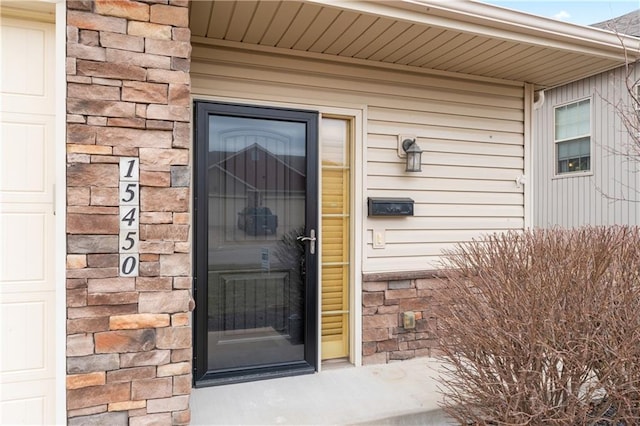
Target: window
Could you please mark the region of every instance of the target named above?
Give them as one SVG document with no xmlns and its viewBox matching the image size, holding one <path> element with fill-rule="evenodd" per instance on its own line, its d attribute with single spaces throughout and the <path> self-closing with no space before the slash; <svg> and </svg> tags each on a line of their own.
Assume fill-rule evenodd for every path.
<svg viewBox="0 0 640 426">
<path fill-rule="evenodd" d="M 555 108 L 555 131 L 554 136 L 556 151 L 556 157 L 557 165 L 556 174 L 560 175 L 570 173 L 590 171 L 591 126 L 590 121 L 591 112 L 590 103 L 590 99 L 580 101 Z"/>
</svg>

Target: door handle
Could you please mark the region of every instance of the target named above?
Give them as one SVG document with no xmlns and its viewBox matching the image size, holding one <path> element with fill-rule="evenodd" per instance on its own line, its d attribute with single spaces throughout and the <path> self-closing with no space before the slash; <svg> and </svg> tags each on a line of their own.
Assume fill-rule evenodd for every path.
<svg viewBox="0 0 640 426">
<path fill-rule="evenodd" d="M 315 250 L 316 242 L 317 241 L 315 229 L 311 229 L 310 232 L 310 236 L 306 236 L 302 235 L 297 237 L 297 240 L 302 242 L 307 241 L 310 243 L 309 248 L 310 254 L 315 254 Z"/>
</svg>

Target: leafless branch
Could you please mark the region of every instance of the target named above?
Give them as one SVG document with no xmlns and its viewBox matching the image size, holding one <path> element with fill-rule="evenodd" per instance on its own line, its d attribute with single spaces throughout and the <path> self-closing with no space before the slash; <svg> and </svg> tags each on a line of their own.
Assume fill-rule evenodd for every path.
<svg viewBox="0 0 640 426">
<path fill-rule="evenodd" d="M 437 329 L 443 360 L 449 367 L 442 381 L 446 412 L 463 424 L 494 425 L 632 425 L 640 422 L 640 284 L 640 231 L 636 228 L 621 227 L 601 228 L 589 227 L 571 230 L 541 230 L 489 236 L 481 241 L 461 245 L 449 253 L 447 266 L 448 276 L 437 296 L 440 302 Z"/>
</svg>

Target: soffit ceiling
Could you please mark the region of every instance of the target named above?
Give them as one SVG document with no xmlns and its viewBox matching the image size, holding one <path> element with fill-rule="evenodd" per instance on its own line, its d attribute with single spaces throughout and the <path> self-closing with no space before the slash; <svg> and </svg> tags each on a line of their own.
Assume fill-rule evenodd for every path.
<svg viewBox="0 0 640 426">
<path fill-rule="evenodd" d="M 341 60 L 452 72 L 485 77 L 532 83 L 538 88 L 549 88 L 620 66 L 625 61 L 618 37 L 604 31 L 560 23 L 474 2 L 429 3 L 420 1 L 275 1 L 191 1 L 190 25 L 194 42 L 241 46 L 313 55 Z M 462 5 L 464 10 L 456 9 L 450 5 Z"/>
</svg>

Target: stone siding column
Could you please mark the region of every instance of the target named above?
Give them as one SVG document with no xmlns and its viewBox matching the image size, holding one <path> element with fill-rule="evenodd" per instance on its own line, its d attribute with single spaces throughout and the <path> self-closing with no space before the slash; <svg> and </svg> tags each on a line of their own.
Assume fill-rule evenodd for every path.
<svg viewBox="0 0 640 426">
<path fill-rule="evenodd" d="M 67 361 L 67 404 L 69 424 L 145 425 L 150 424 L 186 424 L 190 421 L 189 398 L 191 387 L 192 332 L 190 325 L 191 292 L 190 195 L 190 31 L 188 25 L 188 0 L 115 1 L 96 0 L 92 1 L 67 1 Z M 140 163 L 139 276 L 119 277 L 119 161 L 121 157 L 137 157 Z"/>
</svg>

